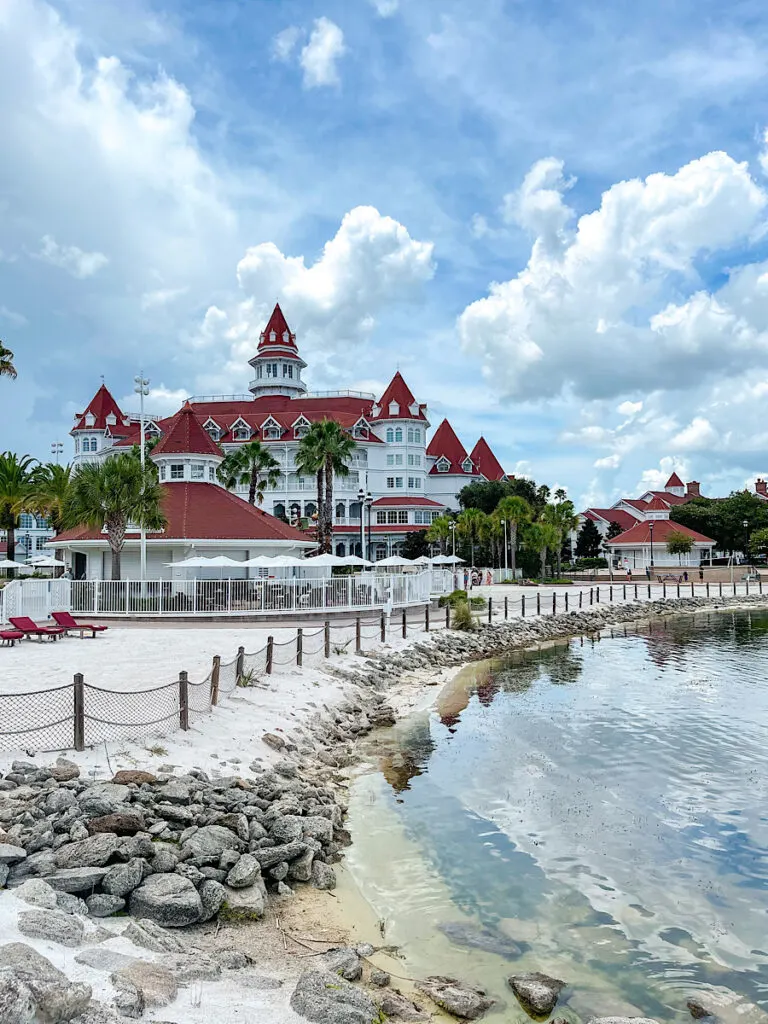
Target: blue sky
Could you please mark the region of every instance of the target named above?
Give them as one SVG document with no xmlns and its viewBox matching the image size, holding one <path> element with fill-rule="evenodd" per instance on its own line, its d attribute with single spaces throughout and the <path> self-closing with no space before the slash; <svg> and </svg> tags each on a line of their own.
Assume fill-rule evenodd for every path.
<svg viewBox="0 0 768 1024">
<path fill-rule="evenodd" d="M 378 387 L 399 366 L 436 425 L 447 414 L 468 446 L 483 432 L 508 468 L 568 489 L 578 504 L 604 502 L 667 478 L 672 468 L 703 483 L 704 493 L 722 493 L 768 471 L 768 271 L 765 236 L 768 16 L 756 2 L 562 2 L 426 0 L 7 0 L 0 10 L 0 119 L 6 144 L 0 175 L 0 335 L 17 356 L 20 380 L 0 383 L 0 446 L 45 456 L 104 378 L 120 400 L 140 367 L 152 379 L 151 407 L 171 412 L 185 394 L 245 391 L 259 327 L 277 297 L 298 334 L 312 387 Z"/>
</svg>

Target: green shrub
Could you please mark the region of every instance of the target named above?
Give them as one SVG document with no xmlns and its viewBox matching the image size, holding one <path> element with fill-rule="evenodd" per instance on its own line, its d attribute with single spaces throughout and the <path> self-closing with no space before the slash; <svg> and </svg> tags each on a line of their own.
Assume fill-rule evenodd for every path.
<svg viewBox="0 0 768 1024">
<path fill-rule="evenodd" d="M 457 603 L 461 601 L 466 602 L 468 597 L 467 591 L 458 589 L 453 591 L 451 594 L 441 596 L 438 601 L 439 607 L 444 607 L 447 605 L 451 605 L 451 607 L 455 607 Z"/>
<path fill-rule="evenodd" d="M 575 565 L 575 569 L 608 568 L 608 561 L 602 557 L 584 557 L 576 560 Z"/>
<path fill-rule="evenodd" d="M 487 604 L 486 599 L 478 596 L 469 598 L 470 608 L 481 609 L 486 608 Z"/>
<path fill-rule="evenodd" d="M 462 631 L 471 631 L 476 628 L 476 624 L 471 612 L 468 601 L 458 601 L 453 607 L 453 612 L 451 618 L 451 628 Z"/>
</svg>

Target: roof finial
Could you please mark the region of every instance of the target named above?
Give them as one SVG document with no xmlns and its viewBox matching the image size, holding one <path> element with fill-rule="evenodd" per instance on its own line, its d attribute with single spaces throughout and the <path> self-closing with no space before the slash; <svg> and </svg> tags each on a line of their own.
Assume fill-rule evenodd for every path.
<svg viewBox="0 0 768 1024">
<path fill-rule="evenodd" d="M 105 386 L 105 377 L 102 373 L 100 376 L 100 378 L 102 386 Z"/>
</svg>

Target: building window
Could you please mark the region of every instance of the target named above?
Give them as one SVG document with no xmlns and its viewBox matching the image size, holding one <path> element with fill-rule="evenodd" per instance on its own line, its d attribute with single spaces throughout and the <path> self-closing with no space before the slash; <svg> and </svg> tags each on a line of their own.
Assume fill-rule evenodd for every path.
<svg viewBox="0 0 768 1024">
<path fill-rule="evenodd" d="M 436 464 L 437 471 L 440 473 L 445 473 L 449 471 L 450 467 L 450 463 L 448 459 L 444 457 L 441 457 Z"/>
<path fill-rule="evenodd" d="M 407 439 L 408 443 L 414 443 L 414 429 L 412 428 L 408 428 L 407 435 Z"/>
<path fill-rule="evenodd" d="M 37 551 L 41 551 L 47 541 L 47 538 L 43 536 L 37 536 L 35 544 Z"/>
<path fill-rule="evenodd" d="M 403 433 L 402 428 L 395 428 L 395 443 L 401 443 L 403 439 Z"/>
<path fill-rule="evenodd" d="M 398 510 L 398 524 L 408 524 L 408 510 Z"/>
<path fill-rule="evenodd" d="M 420 429 L 416 428 L 414 431 L 414 442 L 417 443 L 421 443 L 421 433 Z"/>
<path fill-rule="evenodd" d="M 386 481 L 387 489 L 394 489 L 395 485 L 395 478 L 393 477 L 387 477 L 387 483 Z"/>
<path fill-rule="evenodd" d="M 205 480 L 205 468 L 204 464 L 192 464 L 191 469 L 191 480 Z"/>
<path fill-rule="evenodd" d="M 264 431 L 264 435 L 265 439 L 279 440 L 281 435 L 281 431 L 279 427 L 267 427 Z"/>
<path fill-rule="evenodd" d="M 354 426 L 353 432 L 353 436 L 357 438 L 366 439 L 368 436 L 368 431 L 366 427 L 362 425 Z"/>
<path fill-rule="evenodd" d="M 37 517 L 37 525 L 39 529 L 50 529 L 51 527 L 50 521 L 44 517 Z"/>
<path fill-rule="evenodd" d="M 22 513 L 19 517 L 19 528 L 23 530 L 35 529 L 37 524 L 33 515 L 26 513 Z"/>
<path fill-rule="evenodd" d="M 420 455 L 408 454 L 408 465 L 411 466 L 417 466 L 417 467 L 421 465 L 421 459 Z"/>
<path fill-rule="evenodd" d="M 80 448 L 79 438 L 75 438 L 74 448 L 75 450 L 75 454 L 79 454 Z"/>
<path fill-rule="evenodd" d="M 170 480 L 180 480 L 184 478 L 184 468 L 183 464 L 171 464 L 170 469 Z"/>
<path fill-rule="evenodd" d="M 395 464 L 399 466 L 403 466 L 403 458 L 402 454 L 399 454 L 395 456 Z"/>
<path fill-rule="evenodd" d="M 415 487 L 415 478 L 413 477 L 409 477 L 408 480 L 408 488 L 410 489 L 414 489 Z"/>
<path fill-rule="evenodd" d="M 310 428 L 306 425 L 300 425 L 295 428 L 294 433 L 296 439 L 300 439 L 306 436 Z"/>
<path fill-rule="evenodd" d="M 289 370 L 288 364 L 283 363 L 282 366 L 282 375 L 284 378 L 288 376 L 288 368 Z"/>
<path fill-rule="evenodd" d="M 388 428 L 386 432 L 386 443 L 394 443 L 394 431 L 392 428 Z"/>
<path fill-rule="evenodd" d="M 376 517 L 376 523 L 379 525 L 385 524 L 387 515 L 385 511 L 377 510 Z"/>
<path fill-rule="evenodd" d="M 351 502 L 349 510 L 349 515 L 350 519 L 360 519 L 362 507 L 360 502 Z"/>
<path fill-rule="evenodd" d="M 402 489 L 403 487 L 403 477 L 396 477 L 395 480 L 395 485 L 396 489 Z"/>
<path fill-rule="evenodd" d="M 336 504 L 335 514 L 337 519 L 343 519 L 345 516 L 345 506 L 343 502 L 340 502 Z"/>
<path fill-rule="evenodd" d="M 396 510 L 389 510 L 387 513 L 387 524 L 396 524 L 398 520 L 398 514 Z"/>
<path fill-rule="evenodd" d="M 159 467 L 159 477 L 162 482 L 166 479 L 166 467 L 164 464 Z"/>
<path fill-rule="evenodd" d="M 208 472 L 208 478 L 210 482 L 216 482 L 216 470 L 214 466 L 210 466 Z"/>
<path fill-rule="evenodd" d="M 256 369 L 256 378 L 261 380 L 263 368 L 260 364 Z"/>
<path fill-rule="evenodd" d="M 388 454 L 386 458 L 387 458 L 387 463 L 386 461 L 387 466 L 393 466 L 394 464 L 394 455 L 390 454 Z"/>
<path fill-rule="evenodd" d="M 433 511 L 431 514 L 431 521 L 434 522 L 441 514 L 441 513 L 437 511 Z M 425 513 L 425 522 L 426 520 L 426 515 L 429 513 Z"/>
<path fill-rule="evenodd" d="M 251 433 L 250 428 L 241 426 L 233 430 L 233 440 L 242 442 L 250 440 Z"/>
</svg>

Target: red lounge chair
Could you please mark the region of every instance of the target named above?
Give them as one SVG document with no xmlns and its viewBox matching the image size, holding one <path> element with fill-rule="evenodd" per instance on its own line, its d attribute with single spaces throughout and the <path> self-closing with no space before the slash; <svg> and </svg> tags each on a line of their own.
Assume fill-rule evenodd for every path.
<svg viewBox="0 0 768 1024">
<path fill-rule="evenodd" d="M 78 632 L 82 639 L 85 632 L 90 632 L 93 639 L 97 632 L 102 632 L 107 630 L 108 626 L 83 623 L 78 623 L 69 612 L 52 612 L 52 616 L 58 626 L 62 628 L 67 633 L 74 632 Z"/>
<path fill-rule="evenodd" d="M 2 646 L 13 646 L 15 642 L 23 639 L 24 633 L 18 630 L 5 630 L 0 632 L 0 641 Z"/>
<path fill-rule="evenodd" d="M 56 640 L 65 634 L 64 629 L 57 627 L 37 626 L 31 618 L 27 617 L 9 617 L 9 620 L 16 630 L 21 631 L 25 636 L 30 637 L 35 636 L 41 641 L 45 638 Z"/>
</svg>

